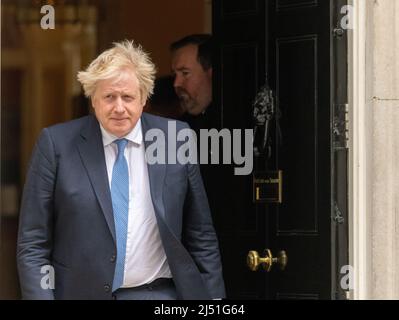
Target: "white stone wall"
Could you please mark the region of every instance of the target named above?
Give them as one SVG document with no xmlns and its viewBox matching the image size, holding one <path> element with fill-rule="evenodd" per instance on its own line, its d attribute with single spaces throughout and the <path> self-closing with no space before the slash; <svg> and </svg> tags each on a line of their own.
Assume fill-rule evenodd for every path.
<svg viewBox="0 0 399 320">
<path fill-rule="evenodd" d="M 367 0 L 366 41 L 366 108 L 370 108 L 371 118 L 371 126 L 370 131 L 372 139 L 368 145 L 368 150 L 371 162 L 370 166 L 371 196 L 371 207 L 369 212 L 370 252 L 370 268 L 369 299 L 399 299 L 399 0 Z"/>
</svg>

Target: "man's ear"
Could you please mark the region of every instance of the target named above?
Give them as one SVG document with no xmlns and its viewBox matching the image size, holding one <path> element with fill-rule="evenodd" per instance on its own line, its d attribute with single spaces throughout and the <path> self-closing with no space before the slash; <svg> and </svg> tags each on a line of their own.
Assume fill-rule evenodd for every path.
<svg viewBox="0 0 399 320">
<path fill-rule="evenodd" d="M 89 102 L 93 110 L 95 109 L 95 100 L 94 95 L 93 95 L 89 97 Z"/>
<path fill-rule="evenodd" d="M 144 94 L 140 89 L 140 94 L 141 106 L 144 108 L 146 104 L 148 99 L 148 95 L 144 95 Z"/>
<path fill-rule="evenodd" d="M 95 108 L 94 106 L 92 97 L 90 97 L 89 100 L 89 105 L 91 106 L 90 111 L 92 114 L 95 114 Z"/>
</svg>

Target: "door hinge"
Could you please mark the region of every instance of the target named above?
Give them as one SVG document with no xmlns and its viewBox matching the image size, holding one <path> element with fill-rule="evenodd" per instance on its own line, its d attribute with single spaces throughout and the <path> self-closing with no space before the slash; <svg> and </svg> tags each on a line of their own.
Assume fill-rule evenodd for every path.
<svg viewBox="0 0 399 320">
<path fill-rule="evenodd" d="M 339 209 L 338 205 L 335 201 L 334 208 L 334 215 L 333 220 L 338 224 L 343 224 L 345 221 L 345 219 L 342 214 L 340 210 Z"/>
<path fill-rule="evenodd" d="M 334 108 L 333 133 L 333 142 L 334 150 L 346 149 L 348 148 L 349 134 L 349 129 L 348 108 L 348 104 L 334 104 Z"/>
<path fill-rule="evenodd" d="M 339 38 L 339 39 L 343 37 L 345 33 L 345 30 L 341 28 L 338 28 L 338 27 L 334 29 L 333 32 L 334 37 Z"/>
</svg>

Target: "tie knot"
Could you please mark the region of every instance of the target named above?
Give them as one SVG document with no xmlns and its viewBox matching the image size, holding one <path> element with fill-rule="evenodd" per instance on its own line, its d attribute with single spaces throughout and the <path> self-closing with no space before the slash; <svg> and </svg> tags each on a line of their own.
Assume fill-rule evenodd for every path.
<svg viewBox="0 0 399 320">
<path fill-rule="evenodd" d="M 124 150 L 128 142 L 127 139 L 117 139 L 119 140 L 115 140 L 114 143 L 116 143 L 118 148 L 118 158 L 119 158 L 124 155 Z"/>
</svg>

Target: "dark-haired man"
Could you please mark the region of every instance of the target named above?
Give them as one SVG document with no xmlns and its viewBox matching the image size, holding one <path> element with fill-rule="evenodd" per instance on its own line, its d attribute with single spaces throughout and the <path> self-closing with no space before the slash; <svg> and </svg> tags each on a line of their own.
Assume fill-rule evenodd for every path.
<svg viewBox="0 0 399 320">
<path fill-rule="evenodd" d="M 180 100 L 181 105 L 186 114 L 182 120 L 187 121 L 194 130 L 198 133 L 199 129 L 204 129 L 217 128 L 217 118 L 215 114 L 216 110 L 212 106 L 212 37 L 208 34 L 193 34 L 185 37 L 171 44 L 170 48 L 172 55 L 172 71 L 175 77 L 174 86 L 176 93 Z"/>
</svg>

